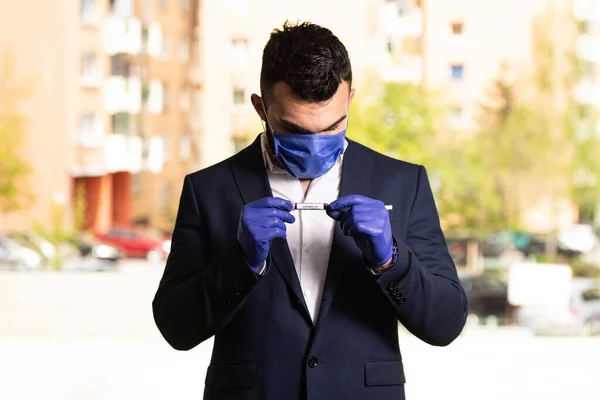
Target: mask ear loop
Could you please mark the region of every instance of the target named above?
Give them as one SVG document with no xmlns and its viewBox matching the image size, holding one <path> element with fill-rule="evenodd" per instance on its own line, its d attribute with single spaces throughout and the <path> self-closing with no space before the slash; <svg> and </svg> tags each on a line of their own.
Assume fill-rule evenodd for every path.
<svg viewBox="0 0 600 400">
<path fill-rule="evenodd" d="M 271 126 L 271 130 L 272 129 L 272 125 L 270 124 L 267 112 L 267 109 L 262 98 L 261 97 L 261 102 L 263 106 L 263 110 L 265 114 L 265 117 L 266 121 L 265 121 L 261 119 L 261 122 L 263 126 L 264 132 L 267 133 L 267 126 Z"/>
</svg>

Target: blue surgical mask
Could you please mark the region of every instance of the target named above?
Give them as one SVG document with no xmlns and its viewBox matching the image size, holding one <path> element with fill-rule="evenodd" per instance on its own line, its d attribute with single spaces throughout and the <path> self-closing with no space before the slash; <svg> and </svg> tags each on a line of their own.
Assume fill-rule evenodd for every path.
<svg viewBox="0 0 600 400">
<path fill-rule="evenodd" d="M 273 133 L 274 145 L 274 154 L 283 167 L 290 175 L 300 179 L 313 179 L 321 176 L 328 172 L 335 164 L 344 150 L 346 129 L 335 135 L 301 134 L 287 134 L 274 131 L 268 119 L 266 108 L 263 103 L 268 126 L 269 125 Z"/>
<path fill-rule="evenodd" d="M 346 128 L 341 132 L 334 135 L 300 134 L 290 134 L 273 132 L 274 138 L 274 154 L 289 174 L 299 179 L 313 179 L 325 174 L 333 167 L 344 150 Z"/>
</svg>

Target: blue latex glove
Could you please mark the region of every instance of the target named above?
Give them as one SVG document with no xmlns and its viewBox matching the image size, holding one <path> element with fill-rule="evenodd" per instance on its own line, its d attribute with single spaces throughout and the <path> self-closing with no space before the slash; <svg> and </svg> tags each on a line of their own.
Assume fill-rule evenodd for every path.
<svg viewBox="0 0 600 400">
<path fill-rule="evenodd" d="M 240 245 L 246 261 L 251 268 L 255 270 L 266 260 L 272 241 L 276 238 L 286 238 L 286 228 L 285 223 L 292 223 L 296 220 L 290 212 L 293 208 L 293 204 L 289 201 L 280 198 L 270 197 L 266 197 L 245 205 L 242 209 L 238 226 L 237 239 Z"/>
<path fill-rule="evenodd" d="M 327 214 L 332 218 L 339 221 L 344 234 L 353 238 L 356 244 L 363 253 L 364 258 L 370 267 L 378 267 L 388 262 L 393 257 L 393 238 L 389 216 L 389 212 L 381 201 L 358 195 L 350 195 L 338 199 L 327 206 Z"/>
</svg>

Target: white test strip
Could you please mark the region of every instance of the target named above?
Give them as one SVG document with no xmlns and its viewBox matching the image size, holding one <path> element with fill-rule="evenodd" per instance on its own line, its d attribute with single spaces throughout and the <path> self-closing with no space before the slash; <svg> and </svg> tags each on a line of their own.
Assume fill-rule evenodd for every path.
<svg viewBox="0 0 600 400">
<path fill-rule="evenodd" d="M 327 203 L 294 203 L 294 209 L 297 210 L 325 210 L 327 205 Z M 392 210 L 394 206 L 390 205 L 385 205 L 386 210 Z"/>
<path fill-rule="evenodd" d="M 295 207 L 293 207 L 297 210 L 325 210 L 326 204 L 327 203 L 295 203 Z"/>
</svg>

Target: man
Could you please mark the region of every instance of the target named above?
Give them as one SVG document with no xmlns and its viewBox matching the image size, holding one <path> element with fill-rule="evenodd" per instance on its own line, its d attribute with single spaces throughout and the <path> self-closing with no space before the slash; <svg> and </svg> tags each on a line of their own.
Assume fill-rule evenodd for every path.
<svg viewBox="0 0 600 400">
<path fill-rule="evenodd" d="M 385 157 L 344 137 L 353 94 L 351 65 L 345 46 L 327 29 L 307 23 L 275 29 L 264 50 L 261 77 L 262 97 L 252 94 L 252 103 L 267 129 L 252 145 L 217 165 L 186 176 L 173 235 L 171 252 L 153 306 L 156 323 L 166 340 L 176 349 L 187 350 L 215 335 L 212 360 L 206 375 L 204 399 L 404 399 L 404 372 L 398 341 L 398 320 L 415 335 L 431 345 L 446 346 L 460 334 L 465 322 L 467 302 L 445 243 L 425 168 Z M 295 203 L 328 203 L 325 210 L 294 211 Z"/>
</svg>

